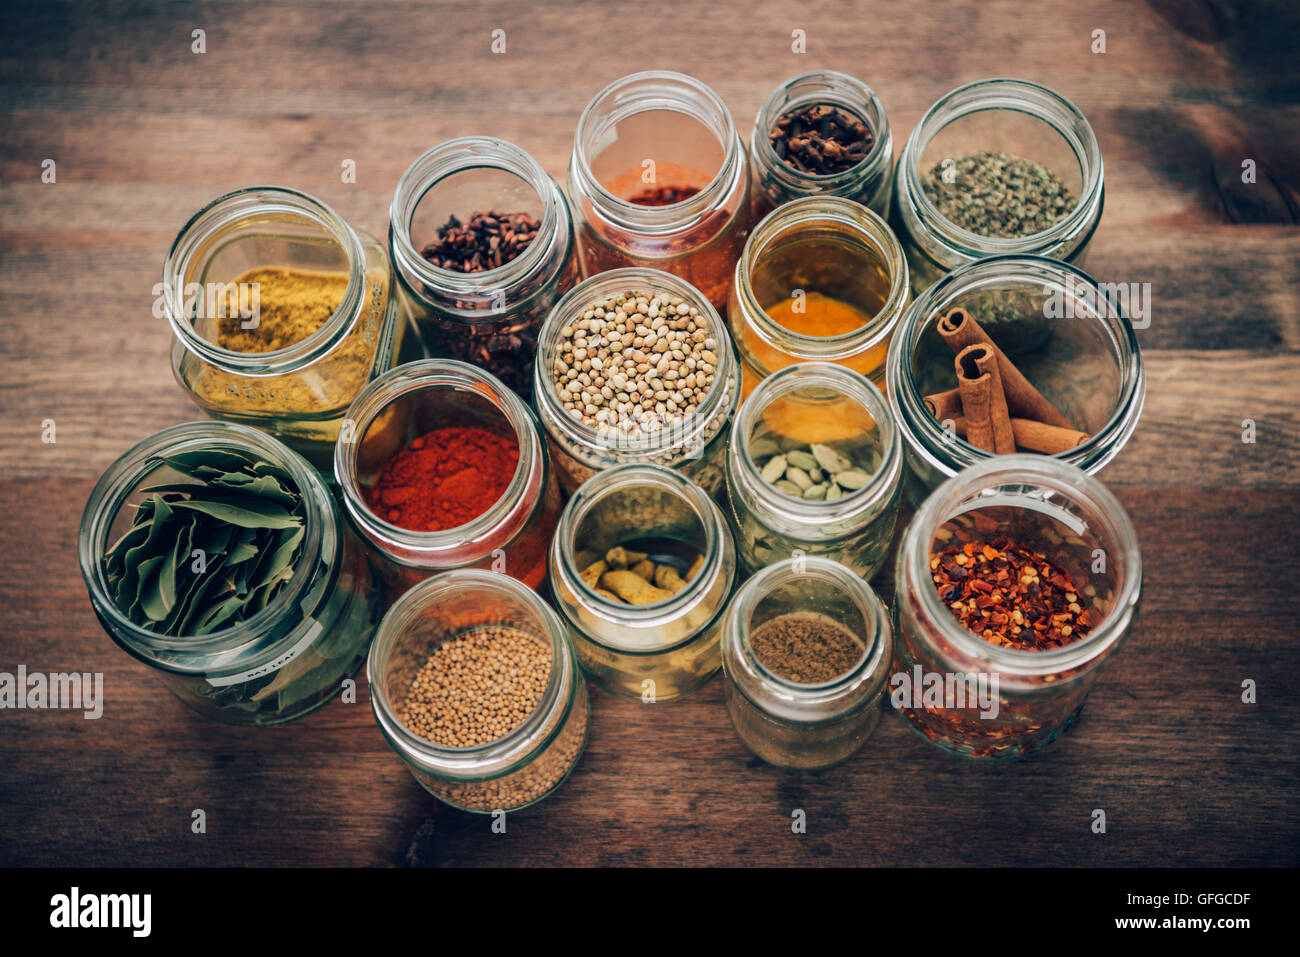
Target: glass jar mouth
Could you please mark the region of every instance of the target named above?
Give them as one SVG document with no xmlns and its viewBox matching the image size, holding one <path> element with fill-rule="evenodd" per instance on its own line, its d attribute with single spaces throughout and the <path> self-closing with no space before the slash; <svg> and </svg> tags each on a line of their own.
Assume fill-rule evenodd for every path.
<svg viewBox="0 0 1300 957">
<path fill-rule="evenodd" d="M 327 354 L 346 336 L 360 312 L 364 297 L 364 251 L 357 233 L 327 205 L 308 194 L 285 186 L 255 186 L 229 192 L 209 202 L 191 217 L 174 238 L 163 267 L 163 301 L 171 328 L 184 348 L 212 366 L 234 374 L 256 377 L 277 375 L 313 363 Z M 217 237 L 247 217 L 271 214 L 294 218 L 323 229 L 347 256 L 349 280 L 339 305 L 319 329 L 302 339 L 280 349 L 256 353 L 228 350 L 198 334 L 187 317 L 186 276 L 195 260 Z"/>
<path fill-rule="evenodd" d="M 1112 292 L 1076 266 L 1048 257 L 1033 255 L 1006 255 L 989 257 L 958 267 L 944 276 L 910 303 L 886 357 L 886 382 L 891 405 L 906 443 L 913 452 L 949 477 L 976 463 L 1005 458 L 978 448 L 948 432 L 928 410 L 912 367 L 914 353 L 929 322 L 960 298 L 976 290 L 994 290 L 1016 279 L 1067 295 L 1079 290 L 1104 309 L 1105 315 L 1076 316 L 1075 320 L 1099 323 L 1113 351 L 1121 382 L 1110 417 L 1085 442 L 1069 450 L 1041 457 L 1079 466 L 1092 473 L 1115 458 L 1135 429 L 1145 400 L 1145 375 L 1137 336 L 1125 309 Z"/>
<path fill-rule="evenodd" d="M 766 171 L 788 186 L 829 189 L 843 182 L 850 181 L 882 165 L 882 154 L 892 154 L 892 140 L 883 103 L 870 87 L 852 75 L 832 70 L 820 70 L 801 73 L 786 80 L 771 92 L 759 110 L 751 138 L 751 154 L 759 158 Z M 822 174 L 802 171 L 782 160 L 772 145 L 769 134 L 775 123 L 781 116 L 804 106 L 823 103 L 845 109 L 864 122 L 871 130 L 874 142 L 864 158 L 851 167 L 834 173 Z"/>
<path fill-rule="evenodd" d="M 585 609 L 613 625 L 627 624 L 637 629 L 651 629 L 675 620 L 709 593 L 723 569 L 727 540 L 718 508 L 701 488 L 676 471 L 659 465 L 628 464 L 613 467 L 598 473 L 582 485 L 568 501 L 558 520 L 552 546 L 556 566 L 571 591 L 581 598 Z M 615 604 L 597 593 L 581 576 L 577 561 L 576 537 L 593 508 L 608 496 L 635 486 L 666 492 L 685 503 L 701 529 L 703 565 L 684 587 L 666 600 L 647 605 Z M 626 653 L 665 651 L 664 646 L 642 647 L 634 640 L 616 646 Z M 708 622 L 704 622 L 692 634 L 697 634 Z"/>
<path fill-rule="evenodd" d="M 897 488 L 903 465 L 902 442 L 891 411 L 877 387 L 859 373 L 838 364 L 810 362 L 788 366 L 761 381 L 741 407 L 731 433 L 728 463 L 734 477 L 743 479 L 745 489 L 762 504 L 764 511 L 789 523 L 838 524 L 873 509 Z M 749 435 L 770 404 L 806 387 L 831 390 L 865 410 L 875 422 L 881 436 L 881 459 L 877 470 L 866 485 L 833 501 L 796 499 L 781 492 L 762 479 L 761 470 L 750 450 Z"/>
<path fill-rule="evenodd" d="M 416 549 L 431 560 L 470 559 L 470 554 L 482 551 L 502 536 L 502 529 L 517 530 L 531 512 L 533 496 L 529 491 L 540 487 L 542 451 L 535 421 L 521 399 L 490 373 L 475 366 L 453 359 L 429 359 L 402 364 L 369 383 L 354 400 L 344 420 L 351 427 L 342 431 L 335 446 L 334 469 L 344 505 L 357 526 L 372 540 L 395 547 Z M 489 508 L 465 524 L 441 531 L 416 531 L 391 523 L 371 509 L 361 491 L 359 457 L 369 429 L 392 404 L 411 393 L 434 389 L 443 389 L 475 393 L 483 397 L 512 429 L 520 453 L 515 470 L 504 492 Z"/>
<path fill-rule="evenodd" d="M 385 614 L 372 641 L 367 660 L 367 674 L 373 711 L 384 734 L 407 760 L 421 759 L 461 778 L 484 778 L 505 775 L 544 749 L 564 727 L 559 721 L 544 741 L 535 740 L 537 733 L 549 724 L 559 708 L 568 708 L 577 685 L 565 629 L 557 614 L 531 589 L 507 575 L 480 569 L 456 569 L 427 578 L 404 593 Z M 549 641 L 552 658 L 547 685 L 538 703 L 521 723 L 501 737 L 477 745 L 462 747 L 443 746 L 414 733 L 398 718 L 397 704 L 387 695 L 387 661 L 403 631 L 415 621 L 424 609 L 445 601 L 457 601 L 457 595 L 469 587 L 502 592 L 509 600 L 525 606 Z M 561 694 L 566 685 L 571 691 L 567 698 Z"/>
<path fill-rule="evenodd" d="M 290 608 L 303 600 L 303 594 L 315 577 L 320 563 L 333 563 L 335 541 L 324 533 L 326 518 L 321 503 L 330 503 L 329 494 L 316 472 L 277 439 L 247 426 L 217 421 L 198 421 L 170 426 L 136 443 L 109 466 L 94 486 L 83 512 L 78 539 L 78 556 L 83 578 L 92 595 L 96 612 L 108 621 L 113 634 L 121 637 L 133 651 L 156 666 L 183 673 L 221 672 L 223 663 L 237 669 L 248 665 L 240 656 L 260 645 L 272 646 L 281 636 L 274 627 Z M 106 575 L 104 557 L 113 523 L 129 498 L 162 466 L 160 456 L 213 448 L 250 452 L 284 469 L 300 491 L 304 508 L 304 534 L 299 560 L 292 577 L 270 603 L 246 620 L 203 636 L 166 636 L 138 626 L 121 612 L 111 595 Z M 176 653 L 189 653 L 195 660 L 187 663 L 176 661 Z"/>
<path fill-rule="evenodd" d="M 1004 673 L 1027 676 L 1053 674 L 1079 667 L 1097 658 L 1123 636 L 1135 615 L 1142 577 L 1136 530 L 1124 507 L 1103 483 L 1074 466 L 1044 456 L 1016 454 L 978 463 L 943 483 L 925 501 L 908 526 L 899 547 L 899 588 L 915 596 L 929 622 L 933 623 L 950 645 L 972 658 L 988 661 Z M 1028 503 L 1039 502 L 1044 513 L 1063 521 L 1058 509 L 1049 508 L 1041 496 L 1026 491 L 1030 486 L 1039 488 L 1082 506 L 1123 558 L 1125 574 L 1107 612 L 1085 638 L 1062 647 L 1039 652 L 991 644 L 964 627 L 940 599 L 930 576 L 929 549 L 940 526 L 955 516 L 989 506 L 1031 507 Z M 1019 487 L 1016 493 L 999 491 L 1005 487 Z M 987 500 L 966 502 L 977 494 Z"/>
<path fill-rule="evenodd" d="M 868 583 L 842 564 L 819 555 L 786 559 L 763 568 L 742 585 L 734 595 L 724 617 L 724 647 L 733 667 L 745 670 L 747 678 L 755 679 L 769 703 L 777 704 L 782 716 L 794 720 L 807 720 L 801 711 L 824 705 L 846 696 L 871 679 L 889 652 L 890 633 L 887 610 Z M 871 635 L 871 643 L 852 667 L 839 676 L 818 684 L 803 684 L 784 678 L 765 665 L 755 653 L 750 640 L 750 621 L 759 604 L 779 587 L 812 577 L 831 585 L 853 601 Z M 772 710 L 769 704 L 763 710 Z"/>
<path fill-rule="evenodd" d="M 571 172 L 578 177 L 584 194 L 592 198 L 604 215 L 617 225 L 639 231 L 676 232 L 713 209 L 734 187 L 741 170 L 738 160 L 739 141 L 729 109 L 714 90 L 694 77 L 675 71 L 651 70 L 626 75 L 605 86 L 586 106 L 576 126 Z M 593 173 L 591 165 L 601 146 L 618 123 L 633 115 L 654 110 L 677 112 L 695 119 L 717 137 L 724 156 L 719 168 L 707 185 L 685 200 L 662 206 L 646 206 L 630 202 L 609 191 Z"/>
<path fill-rule="evenodd" d="M 792 200 L 769 212 L 748 237 L 736 266 L 735 283 L 750 324 L 758 335 L 770 348 L 808 360 L 832 360 L 851 356 L 882 342 L 891 334 L 900 320 L 909 290 L 908 266 L 900 243 L 883 218 L 867 207 L 853 200 L 836 196 L 808 196 Z M 890 276 L 890 287 L 885 302 L 871 321 L 854 330 L 831 337 L 807 336 L 791 330 L 772 319 L 759 301 L 753 287 L 752 276 L 763 255 L 778 239 L 799 231 L 825 225 L 842 227 L 861 245 L 872 249 Z"/>
<path fill-rule="evenodd" d="M 977 258 L 1001 254 L 1030 253 L 1054 246 L 1081 231 L 1095 214 L 1103 186 L 1103 165 L 1099 145 L 1090 123 L 1072 102 L 1049 88 L 1026 80 L 1002 77 L 979 80 L 956 88 L 936 101 L 917 123 L 905 146 L 898 176 L 905 181 L 906 191 L 900 191 L 900 204 L 905 198 L 916 207 L 922 220 L 938 238 L 966 257 Z M 1008 110 L 1033 116 L 1056 131 L 1071 148 L 1082 172 L 1083 186 L 1074 209 L 1046 229 L 1027 236 L 1015 238 L 989 237 L 967 230 L 943 215 L 923 188 L 920 161 L 931 140 L 945 127 L 971 114 L 991 110 Z"/>
<path fill-rule="evenodd" d="M 398 182 L 390 208 L 390 246 L 394 260 L 406 276 L 454 295 L 485 296 L 489 291 L 514 284 L 534 271 L 546 260 L 552 238 L 559 228 L 563 209 L 555 183 L 531 155 L 508 141 L 488 136 L 468 136 L 449 140 L 425 152 L 408 167 Z M 431 263 L 416 249 L 411 234 L 415 214 L 421 202 L 445 179 L 468 170 L 482 168 L 499 170 L 516 176 L 533 190 L 543 211 L 536 236 L 516 258 L 491 269 L 470 273 L 446 269 Z"/>
<path fill-rule="evenodd" d="M 663 271 L 641 267 L 628 267 L 604 271 L 578 283 L 557 302 L 541 325 L 534 364 L 534 399 L 547 414 L 548 427 L 553 428 L 574 444 L 608 450 L 616 448 L 638 456 L 653 456 L 679 444 L 687 447 L 704 432 L 724 401 L 738 401 L 738 391 L 730 384 L 738 368 L 730 338 L 719 315 L 707 298 L 688 282 Z M 713 384 L 695 411 L 676 424 L 639 437 L 621 435 L 614 429 L 599 429 L 574 418 L 560 403 L 551 373 L 558 351 L 561 330 L 590 306 L 609 296 L 628 291 L 666 292 L 679 297 L 697 309 L 706 322 L 717 347 L 714 352 L 717 358 Z"/>
</svg>

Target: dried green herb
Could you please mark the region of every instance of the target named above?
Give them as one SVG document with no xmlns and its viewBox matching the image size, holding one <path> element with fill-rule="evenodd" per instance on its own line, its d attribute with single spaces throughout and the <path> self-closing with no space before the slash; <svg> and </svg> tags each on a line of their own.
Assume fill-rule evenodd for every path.
<svg viewBox="0 0 1300 957">
<path fill-rule="evenodd" d="M 1042 232 L 1072 211 L 1078 202 L 1053 170 L 1021 157 L 1009 154 L 983 152 L 943 160 L 923 177 L 923 189 L 943 216 L 965 229 L 984 236 L 999 238 L 1020 238 Z"/>
<path fill-rule="evenodd" d="M 132 526 L 106 553 L 104 560 L 112 597 L 118 609 L 136 625 L 166 636 L 201 636 L 245 620 L 268 605 L 294 573 L 305 531 L 301 494 L 283 469 L 236 450 L 196 450 L 159 458 L 158 462 L 189 481 L 171 481 L 141 490 L 150 496 L 136 506 Z"/>
</svg>

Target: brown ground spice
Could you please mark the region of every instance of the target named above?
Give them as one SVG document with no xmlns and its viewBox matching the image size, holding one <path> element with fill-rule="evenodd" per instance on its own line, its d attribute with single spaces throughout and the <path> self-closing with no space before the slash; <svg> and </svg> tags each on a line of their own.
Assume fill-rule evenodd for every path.
<svg viewBox="0 0 1300 957">
<path fill-rule="evenodd" d="M 750 644 L 759 662 L 771 672 L 789 681 L 802 684 L 821 684 L 839 677 L 849 671 L 862 657 L 865 649 L 852 633 L 832 619 L 816 613 L 796 612 L 779 616 L 763 624 L 750 635 Z"/>
</svg>

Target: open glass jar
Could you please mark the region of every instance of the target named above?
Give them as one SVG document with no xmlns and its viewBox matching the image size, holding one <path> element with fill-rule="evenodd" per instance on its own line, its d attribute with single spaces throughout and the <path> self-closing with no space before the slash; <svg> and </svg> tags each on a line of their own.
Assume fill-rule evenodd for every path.
<svg viewBox="0 0 1300 957">
<path fill-rule="evenodd" d="M 983 257 L 1007 254 L 1037 254 L 1082 265 L 1090 241 L 1101 219 L 1104 202 L 1104 177 L 1101 151 L 1089 122 L 1073 104 L 1050 89 L 1022 80 L 996 78 L 969 83 L 943 96 L 926 112 L 909 137 L 897 164 L 895 196 L 895 224 L 910 264 L 913 288 L 918 293 L 950 270 Z M 1076 203 L 1072 209 L 1042 230 L 1029 235 L 997 237 L 970 230 L 944 215 L 924 187 L 926 177 L 937 171 L 941 181 L 960 185 L 964 176 L 962 159 L 982 153 L 1003 154 L 1032 162 L 1055 174 Z"/>
<path fill-rule="evenodd" d="M 955 386 L 954 354 L 935 329 L 940 318 L 954 307 L 965 310 L 1014 363 L 1023 375 L 1079 430 L 1091 435 L 1082 444 L 1052 456 L 1094 475 L 1118 454 L 1135 430 L 1145 398 L 1145 376 L 1137 338 L 1126 310 L 1113 294 L 1077 267 L 1051 259 L 1033 256 L 997 256 L 956 269 L 914 300 L 891 344 L 887 367 L 888 395 L 903 439 L 908 472 L 904 479 L 905 492 L 915 505 L 946 479 L 992 455 L 969 443 L 928 410 L 924 398 Z"/>
<path fill-rule="evenodd" d="M 548 543 L 560 510 L 560 493 L 531 411 L 516 394 L 487 371 L 449 358 L 407 363 L 372 382 L 348 411 L 348 428 L 341 433 L 335 455 L 335 471 L 346 511 L 367 545 L 392 594 L 398 594 L 439 571 L 470 566 L 488 567 L 539 589 L 545 581 Z M 438 429 L 474 429 L 511 440 L 519 458 L 503 494 L 466 523 L 439 531 L 417 531 L 395 523 L 399 516 L 387 511 L 376 491 L 376 481 L 386 464 L 414 441 Z M 466 482 L 473 487 L 479 481 L 469 474 Z"/>
<path fill-rule="evenodd" d="M 763 378 L 786 366 L 803 361 L 836 362 L 879 382 L 883 380 L 889 340 L 909 302 L 908 268 L 897 239 L 881 216 L 858 203 L 837 197 L 810 197 L 792 201 L 769 214 L 750 235 L 736 269 L 727 316 L 743 369 L 743 390 L 746 397 Z"/>
<path fill-rule="evenodd" d="M 1136 532 L 1122 505 L 1102 483 L 1069 464 L 1043 456 L 1017 455 L 981 462 L 940 486 L 917 512 L 904 535 L 896 560 L 896 705 L 916 731 L 942 749 L 973 758 L 1014 758 L 1044 748 L 1069 727 L 1082 708 L 1102 666 L 1112 657 L 1135 620 L 1143 580 Z M 1080 606 L 1095 617 L 1095 626 L 1081 639 L 1047 651 L 997 645 L 967 629 L 939 596 L 932 574 L 933 554 L 952 544 L 1006 539 L 1042 555 L 1071 579 Z M 922 698 L 918 686 L 934 674 L 953 697 Z"/>
<path fill-rule="evenodd" d="M 535 593 L 508 576 L 480 570 L 456 570 L 433 577 L 408 591 L 386 614 L 371 649 L 367 667 L 372 708 L 382 733 L 421 785 L 438 799 L 463 810 L 480 813 L 516 810 L 537 802 L 558 788 L 579 761 L 586 742 L 589 720 L 587 691 L 562 621 Z M 408 706 L 413 684 L 433 655 L 446 643 L 489 630 L 508 629 L 516 642 L 534 641 L 549 653 L 549 670 L 536 704 L 516 726 L 493 740 L 466 746 L 441 744 L 408 728 Z"/>
<path fill-rule="evenodd" d="M 829 559 L 810 557 L 785 560 L 764 569 L 737 589 L 724 618 L 722 646 L 726 705 L 739 738 L 761 759 L 779 767 L 803 770 L 825 768 L 849 758 L 861 747 L 880 721 L 880 704 L 890 661 L 891 635 L 888 613 L 869 585 L 851 570 Z M 818 648 L 820 660 L 805 663 L 802 659 L 813 651 L 800 643 L 808 635 L 831 636 L 846 647 L 835 649 L 839 665 L 832 667 L 824 643 Z M 813 676 L 812 682 L 793 677 L 791 669 L 806 666 L 839 673 Z"/>
<path fill-rule="evenodd" d="M 194 401 L 211 417 L 255 426 L 283 440 L 318 468 L 328 471 L 334 441 L 347 407 L 368 381 L 405 357 L 409 349 L 406 322 L 399 322 L 388 257 L 379 241 L 349 226 L 330 207 L 303 193 L 282 187 L 253 187 L 222 195 L 195 214 L 176 236 L 163 267 L 162 302 L 176 339 L 172 352 L 173 372 Z M 312 334 L 271 351 L 245 352 L 222 346 L 269 318 L 260 314 L 268 304 L 259 276 L 262 270 L 286 270 L 316 277 L 342 289 L 340 303 Z"/>
<path fill-rule="evenodd" d="M 574 644 L 583 667 L 596 684 L 612 694 L 650 703 L 676 699 L 704 684 L 720 666 L 718 641 L 721 616 L 736 577 L 735 553 L 724 518 L 709 496 L 679 473 L 656 466 L 625 465 L 601 472 L 583 485 L 564 508 L 551 549 L 551 583 L 557 606 L 574 631 Z M 657 567 L 649 581 L 662 587 L 646 592 L 647 604 L 630 604 L 620 596 L 635 594 L 603 577 L 605 572 L 624 569 L 643 560 Z M 681 583 L 660 578 L 659 567 L 672 567 Z M 620 548 L 636 561 L 612 558 L 610 551 Z"/>
<path fill-rule="evenodd" d="M 399 180 L 390 211 L 389 248 L 404 297 L 429 356 L 455 359 L 482 366 L 527 400 L 532 387 L 531 370 L 539 326 L 558 298 L 579 279 L 570 214 L 561 189 L 529 154 L 505 141 L 489 137 L 466 137 L 445 142 L 419 157 Z M 516 257 L 492 267 L 468 273 L 434 264 L 421 253 L 439 240 L 439 230 L 455 221 L 464 224 L 475 213 L 527 214 L 537 226 L 533 238 Z"/>
<path fill-rule="evenodd" d="M 731 435 L 727 467 L 728 500 L 742 566 L 750 573 L 799 552 L 833 559 L 869 579 L 886 559 L 897 516 L 903 464 L 902 444 L 884 397 L 867 379 L 844 367 L 826 363 L 806 363 L 788 367 L 763 381 L 741 407 Z M 842 472 L 856 488 L 840 488 L 835 479 Z M 790 468 L 800 484 L 791 488 Z"/>
<path fill-rule="evenodd" d="M 79 562 L 96 615 L 111 638 L 128 653 L 147 664 L 182 701 L 204 715 L 235 725 L 269 725 L 296 718 L 325 703 L 360 666 L 381 614 L 380 594 L 360 545 L 341 523 L 333 500 L 316 471 L 284 445 L 256 429 L 220 422 L 194 422 L 166 428 L 129 449 L 104 473 L 92 491 L 83 514 L 78 539 Z M 203 635 L 170 637 L 135 623 L 114 602 L 105 561 L 107 551 L 131 526 L 135 507 L 150 497 L 144 489 L 184 480 L 163 458 L 229 451 L 250 456 L 276 472 L 301 495 L 304 533 L 292 576 L 265 606 L 241 622 Z M 227 557 L 214 552 L 202 558 L 207 574 L 225 573 Z M 191 551 L 184 552 L 186 562 L 201 560 Z"/>
<path fill-rule="evenodd" d="M 853 76 L 832 70 L 805 72 L 789 79 L 773 90 L 758 113 L 749 147 L 754 215 L 756 222 L 772 210 L 794 199 L 818 195 L 841 196 L 867 206 L 883 217 L 888 216 L 892 189 L 892 136 L 883 103 L 867 85 Z M 776 152 L 770 136 L 778 120 L 788 114 L 818 105 L 830 106 L 847 113 L 863 123 L 871 133 L 872 141 L 865 158 L 850 168 L 839 172 L 822 174 L 802 170 L 788 163 Z"/>
<path fill-rule="evenodd" d="M 622 463 L 652 463 L 677 469 L 715 496 L 724 486 L 723 468 L 731 419 L 740 401 L 740 372 L 727 331 L 711 303 L 687 282 L 657 270 L 627 267 L 584 280 L 557 304 L 542 327 L 535 367 L 534 401 L 562 487 L 571 493 L 600 470 Z M 606 301 L 635 291 L 650 297 L 646 313 L 596 316 Z M 658 301 L 668 295 L 695 312 L 688 316 L 660 314 Z M 688 335 L 695 347 L 704 346 L 707 355 L 679 341 L 665 341 L 664 327 L 689 321 L 695 328 L 669 329 L 669 335 Z M 704 371 L 706 361 L 712 381 L 704 387 L 691 380 Z M 593 362 L 604 348 L 610 351 L 599 370 Z M 601 407 L 587 404 L 596 400 L 594 393 L 602 393 Z M 684 412 L 676 403 L 685 394 L 688 403 Z M 594 332 L 589 327 L 593 318 L 604 323 Z M 562 353 L 574 356 L 574 362 L 563 362 Z M 590 399 L 580 398 L 588 390 L 594 390 Z M 604 367 L 612 358 L 616 368 Z"/>
<path fill-rule="evenodd" d="M 713 90 L 693 77 L 671 71 L 646 71 L 623 77 L 606 87 L 589 103 L 578 121 L 569 171 L 569 198 L 573 205 L 583 275 L 589 277 L 620 267 L 649 266 L 681 277 L 700 290 L 717 309 L 724 307 L 733 269 L 750 227 L 749 178 L 744 149 L 725 104 Z"/>
</svg>

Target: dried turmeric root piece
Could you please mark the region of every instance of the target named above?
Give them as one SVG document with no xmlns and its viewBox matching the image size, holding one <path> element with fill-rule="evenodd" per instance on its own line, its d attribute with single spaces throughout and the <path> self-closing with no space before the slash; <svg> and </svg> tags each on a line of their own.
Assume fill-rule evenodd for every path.
<svg viewBox="0 0 1300 957">
<path fill-rule="evenodd" d="M 671 592 L 658 588 L 639 576 L 625 569 L 604 572 L 598 583 L 632 605 L 647 605 L 662 601 L 672 596 Z"/>
<path fill-rule="evenodd" d="M 691 581 L 698 575 L 704 564 L 704 558 L 703 554 L 698 554 L 688 570 L 686 577 L 686 581 Z"/>
<path fill-rule="evenodd" d="M 686 586 L 686 582 L 671 565 L 661 564 L 655 567 L 653 581 L 656 586 L 672 593 L 676 593 Z"/>
<path fill-rule="evenodd" d="M 655 563 L 646 558 L 634 565 L 630 570 L 635 574 L 649 582 L 652 581 L 656 568 Z"/>
<path fill-rule="evenodd" d="M 606 572 L 607 568 L 606 562 L 602 560 L 598 560 L 584 569 L 579 575 L 587 585 L 593 589 L 597 589 L 600 578 Z"/>
<path fill-rule="evenodd" d="M 619 546 L 608 550 L 605 556 L 605 561 L 610 568 L 619 569 L 627 568 L 647 559 L 647 553 L 631 551 Z"/>
</svg>

